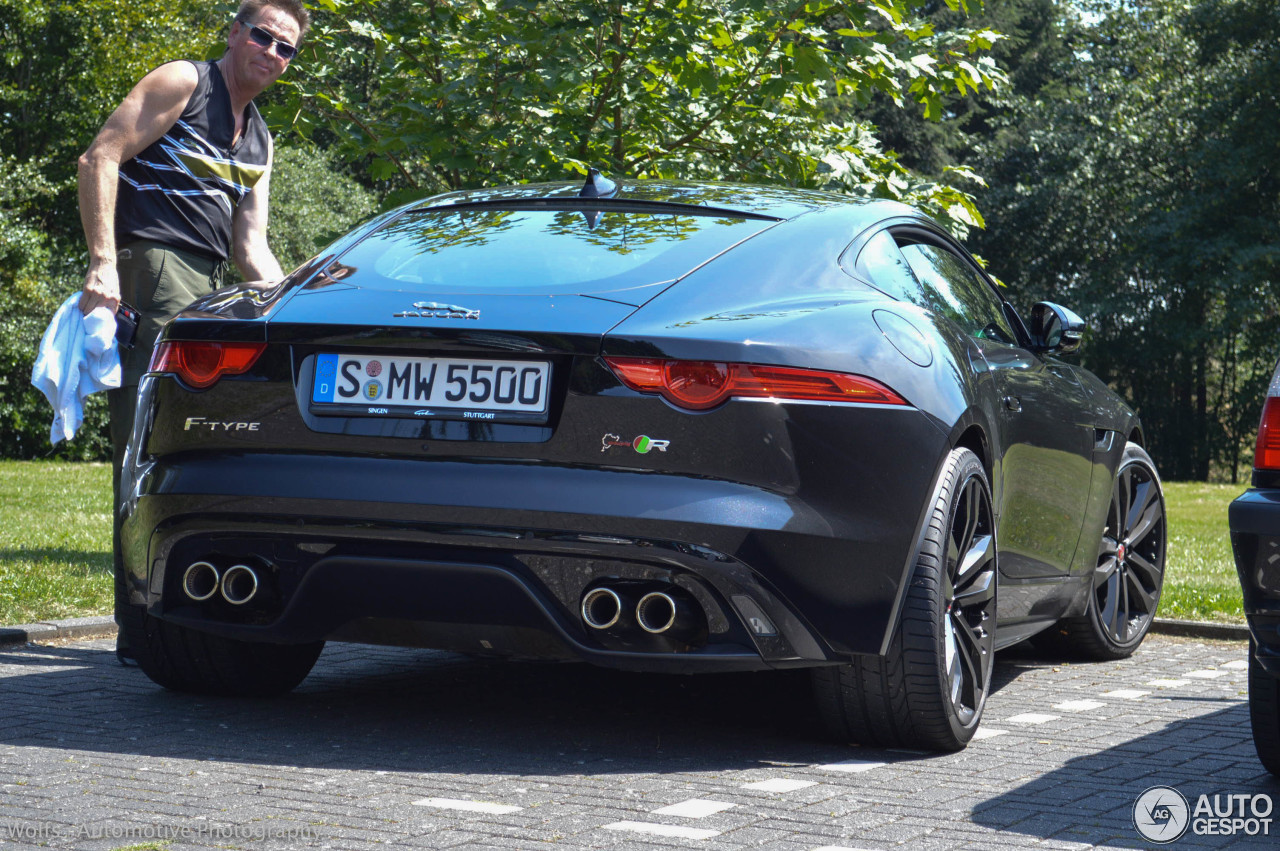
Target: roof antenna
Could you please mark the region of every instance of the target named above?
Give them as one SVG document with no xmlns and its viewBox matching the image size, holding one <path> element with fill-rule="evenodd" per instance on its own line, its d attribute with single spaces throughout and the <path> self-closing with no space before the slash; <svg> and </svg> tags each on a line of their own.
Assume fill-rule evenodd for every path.
<svg viewBox="0 0 1280 851">
<path fill-rule="evenodd" d="M 582 198 L 611 198 L 617 194 L 619 190 L 618 184 L 603 176 L 598 168 L 591 167 L 588 172 L 588 176 L 578 196 Z"/>
</svg>

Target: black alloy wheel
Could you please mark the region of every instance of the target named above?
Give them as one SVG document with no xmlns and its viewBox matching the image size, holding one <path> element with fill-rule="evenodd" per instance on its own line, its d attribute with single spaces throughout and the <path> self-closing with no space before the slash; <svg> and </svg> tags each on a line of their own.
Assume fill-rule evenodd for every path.
<svg viewBox="0 0 1280 851">
<path fill-rule="evenodd" d="M 1129 657 L 1143 641 L 1156 615 L 1164 577 L 1167 542 L 1166 511 L 1161 482 L 1149 455 L 1139 446 L 1128 443 L 1116 474 L 1106 521 L 1100 540 L 1096 565 L 1092 572 L 1087 611 L 1083 616 L 1063 619 L 1048 635 L 1036 637 L 1037 643 L 1095 660 L 1111 660 Z"/>
<path fill-rule="evenodd" d="M 993 668 L 997 593 L 997 567 L 995 521 L 988 478 L 980 461 L 969 449 L 957 448 L 948 455 L 934 498 L 897 629 L 885 657 L 858 657 L 851 664 L 814 669 L 813 681 L 820 712 L 831 733 L 843 740 L 872 745 L 951 751 L 963 748 L 976 732 L 990 687 Z"/>
<path fill-rule="evenodd" d="M 1155 613 L 1163 577 L 1165 511 L 1160 486 L 1152 471 L 1142 464 L 1129 464 L 1120 471 L 1115 484 L 1094 578 L 1094 608 L 1099 626 L 1116 645 L 1127 645 L 1146 632 Z"/>
<path fill-rule="evenodd" d="M 946 614 L 943 624 L 946 669 L 952 709 L 962 724 L 969 725 L 981 711 L 989 688 L 993 663 L 996 589 L 994 520 L 989 490 L 983 477 L 971 475 L 964 482 L 958 496 L 947 539 L 946 576 L 943 598 Z"/>
</svg>

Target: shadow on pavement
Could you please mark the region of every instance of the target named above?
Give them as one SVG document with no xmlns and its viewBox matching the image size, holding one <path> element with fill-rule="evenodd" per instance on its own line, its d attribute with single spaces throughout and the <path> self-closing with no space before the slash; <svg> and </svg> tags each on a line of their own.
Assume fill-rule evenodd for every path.
<svg viewBox="0 0 1280 851">
<path fill-rule="evenodd" d="M 330 644 L 307 680 L 291 694 L 266 701 L 181 695 L 156 687 L 139 669 L 121 667 L 105 643 L 98 648 L 41 646 L 0 653 L 0 664 L 20 668 L 0 681 L 0 746 L 36 746 L 92 752 L 353 770 L 468 772 L 486 774 L 583 774 L 751 768 L 766 760 L 807 764 L 851 759 L 861 751 L 824 742 L 805 672 L 715 675 L 688 677 L 615 672 L 583 664 L 509 663 L 423 650 Z"/>
<path fill-rule="evenodd" d="M 265 701 L 178 695 L 155 686 L 139 669 L 118 666 L 108 641 L 93 646 L 29 647 L 0 654 L 10 674 L 0 679 L 0 745 L 64 749 L 88 755 L 135 755 L 256 765 L 351 770 L 551 776 L 744 770 L 770 764 L 809 766 L 858 758 L 895 763 L 935 761 L 935 755 L 840 746 L 824 741 L 805 672 L 679 676 L 617 672 L 582 664 L 509 663 L 424 650 L 329 644 L 312 674 L 290 695 Z M 1185 785 L 1188 793 L 1208 784 L 1222 791 L 1247 791 L 1265 786 L 1256 776 L 1247 783 L 1212 779 L 1213 768 L 1189 757 L 1176 772 L 1147 777 L 1146 757 L 1181 746 L 1203 755 L 1208 736 L 1216 749 L 1251 748 L 1246 709 L 1236 706 L 1082 758 L 987 802 L 972 815 L 977 823 L 1036 836 L 1036 814 L 1049 805 L 1079 808 L 1082 827 L 1092 818 L 1123 812 L 1125 824 L 1135 796 L 1152 784 Z M 1012 684 L 1022 673 L 1054 664 L 1016 647 L 997 656 L 992 692 Z M 1223 765 L 1239 765 L 1241 759 L 1227 757 Z"/>
<path fill-rule="evenodd" d="M 1280 805 L 1280 783 L 1263 769 L 1254 752 L 1247 704 L 1230 698 L 1174 697 L 1169 700 L 1206 704 L 1206 714 L 1161 725 L 1147 735 L 1100 746 L 984 802 L 973 810 L 971 822 L 1009 834 L 1012 842 L 1018 836 L 1135 848 L 1158 846 L 1142 839 L 1133 825 L 1133 807 L 1139 795 L 1153 786 L 1172 786 L 1186 798 L 1193 813 L 1200 795 L 1217 796 L 1265 794 Z M 1280 831 L 1280 806 L 1269 836 L 1196 835 L 1189 829 L 1176 846 L 1221 847 L 1278 847 Z M 1063 833 L 1063 821 L 1076 825 L 1069 835 Z M 1219 702 L 1231 705 L 1216 711 L 1208 707 Z M 1081 750 L 1095 743 L 1081 743 Z"/>
</svg>

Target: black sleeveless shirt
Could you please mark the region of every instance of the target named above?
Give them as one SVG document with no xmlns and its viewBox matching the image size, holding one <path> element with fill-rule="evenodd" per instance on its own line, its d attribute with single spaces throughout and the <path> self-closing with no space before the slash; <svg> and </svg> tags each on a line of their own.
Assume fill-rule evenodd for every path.
<svg viewBox="0 0 1280 851">
<path fill-rule="evenodd" d="M 225 81 L 215 62 L 195 62 L 199 80 L 180 118 L 162 137 L 120 168 L 115 225 L 118 246 L 136 240 L 151 240 L 221 261 L 230 256 L 233 212 L 267 170 L 270 139 L 266 125 L 252 101 L 246 109 L 244 130 L 238 143 L 232 144 L 236 123 Z"/>
</svg>

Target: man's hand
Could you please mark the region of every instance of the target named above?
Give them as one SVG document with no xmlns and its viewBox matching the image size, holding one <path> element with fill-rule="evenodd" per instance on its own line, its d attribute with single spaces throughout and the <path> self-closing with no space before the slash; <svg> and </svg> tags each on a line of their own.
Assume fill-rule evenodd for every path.
<svg viewBox="0 0 1280 851">
<path fill-rule="evenodd" d="M 117 267 L 112 263 L 92 263 L 86 276 L 79 304 L 81 311 L 86 315 L 99 306 L 105 306 L 114 313 L 118 308 L 121 297 Z"/>
</svg>

